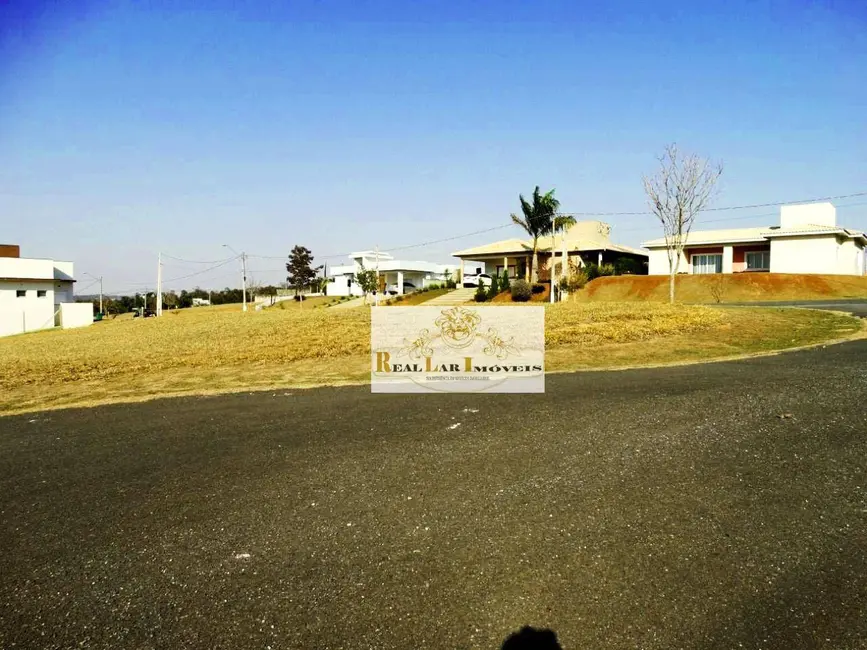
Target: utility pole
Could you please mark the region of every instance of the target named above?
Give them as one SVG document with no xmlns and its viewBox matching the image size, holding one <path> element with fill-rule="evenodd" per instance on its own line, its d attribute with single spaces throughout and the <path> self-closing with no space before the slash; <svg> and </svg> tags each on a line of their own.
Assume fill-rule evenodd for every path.
<svg viewBox="0 0 867 650">
<path fill-rule="evenodd" d="M 552 214 L 551 221 L 552 219 L 552 239 L 550 251 L 550 302 L 552 305 L 555 301 L 555 245 L 556 223 L 556 214 Z"/>
<path fill-rule="evenodd" d="M 161 251 L 158 255 L 158 263 L 157 282 L 156 297 L 155 312 L 158 317 L 162 315 L 162 272 Z"/>
<path fill-rule="evenodd" d="M 96 277 L 89 273 L 85 272 L 84 271 L 84 275 L 87 275 L 99 281 L 100 285 L 99 304 L 99 312 L 104 314 L 103 309 L 103 276 Z"/>
<path fill-rule="evenodd" d="M 238 253 L 231 247 L 227 243 L 222 246 L 228 249 L 241 259 L 242 269 L 242 311 L 247 312 L 246 287 L 246 278 L 247 274 L 246 261 L 247 257 L 245 252 Z"/>
<path fill-rule="evenodd" d="M 375 247 L 375 263 L 376 285 L 375 302 L 375 306 L 379 306 L 380 290 L 380 286 L 378 265 L 379 259 L 379 248 L 377 244 Z"/>
<path fill-rule="evenodd" d="M 241 255 L 242 265 L 242 311 L 247 312 L 247 299 L 246 288 L 247 272 L 246 261 L 247 257 L 245 252 L 242 251 Z"/>
</svg>

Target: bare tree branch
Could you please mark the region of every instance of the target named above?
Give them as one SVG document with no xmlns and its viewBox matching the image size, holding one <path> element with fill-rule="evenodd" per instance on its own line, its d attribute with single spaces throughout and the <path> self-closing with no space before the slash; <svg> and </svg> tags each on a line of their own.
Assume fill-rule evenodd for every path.
<svg viewBox="0 0 867 650">
<path fill-rule="evenodd" d="M 674 302 L 675 277 L 678 271 L 684 247 L 693 224 L 698 214 L 709 206 L 716 194 L 717 182 L 722 172 L 722 163 L 715 163 L 692 154 L 682 155 L 674 143 L 667 146 L 663 154 L 658 158 L 659 168 L 655 175 L 642 179 L 650 210 L 661 223 L 663 228 L 670 273 L 670 301 Z"/>
</svg>

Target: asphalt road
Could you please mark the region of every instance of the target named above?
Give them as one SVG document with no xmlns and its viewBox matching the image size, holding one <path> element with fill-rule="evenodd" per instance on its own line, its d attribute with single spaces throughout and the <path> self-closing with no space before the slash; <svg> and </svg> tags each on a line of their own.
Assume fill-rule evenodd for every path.
<svg viewBox="0 0 867 650">
<path fill-rule="evenodd" d="M 863 318 L 867 318 L 867 302 L 863 299 L 843 299 L 839 300 L 811 301 L 785 301 L 763 302 L 739 303 L 727 303 L 720 306 L 787 306 L 812 308 L 826 310 L 844 311 L 856 316 Z"/>
<path fill-rule="evenodd" d="M 747 361 L 647 370 L 549 376 L 545 396 L 376 396 L 360 387 L 194 398 L 0 418 L 0 648 L 495 648 L 523 624 L 552 629 L 563 648 L 864 648 L 867 633 L 867 340 Z"/>
</svg>

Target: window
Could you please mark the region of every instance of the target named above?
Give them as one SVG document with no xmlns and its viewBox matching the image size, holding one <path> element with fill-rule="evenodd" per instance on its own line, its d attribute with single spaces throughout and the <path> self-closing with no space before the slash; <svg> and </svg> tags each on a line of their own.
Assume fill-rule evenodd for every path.
<svg viewBox="0 0 867 650">
<path fill-rule="evenodd" d="M 26 290 L 16 290 L 16 297 L 19 298 L 25 298 L 26 296 Z"/>
<path fill-rule="evenodd" d="M 722 254 L 700 254 L 692 256 L 693 274 L 713 274 L 722 272 Z"/>
<path fill-rule="evenodd" d="M 37 297 L 42 298 L 47 297 L 47 290 L 37 290 Z"/>
<path fill-rule="evenodd" d="M 745 253 L 746 269 L 749 270 L 769 270 L 770 255 L 770 251 L 754 251 Z"/>
</svg>

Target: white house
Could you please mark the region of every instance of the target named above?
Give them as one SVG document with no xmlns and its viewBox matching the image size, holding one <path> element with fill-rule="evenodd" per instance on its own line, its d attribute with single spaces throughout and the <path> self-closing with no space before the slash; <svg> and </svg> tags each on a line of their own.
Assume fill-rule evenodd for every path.
<svg viewBox="0 0 867 650">
<path fill-rule="evenodd" d="M 852 230 L 836 225 L 836 208 L 829 202 L 781 206 L 780 226 L 689 232 L 677 272 L 694 274 L 756 272 L 850 275 L 865 275 L 867 237 L 863 232 Z M 649 250 L 649 275 L 667 275 L 670 271 L 667 247 L 664 237 L 641 244 Z"/>
<path fill-rule="evenodd" d="M 398 260 L 388 253 L 371 251 L 363 251 L 350 254 L 351 264 L 331 267 L 329 271 L 329 281 L 326 285 L 326 296 L 362 296 L 363 292 L 355 280 L 356 274 L 363 269 L 377 269 L 380 276 L 380 283 L 388 290 L 395 291 L 399 294 L 407 293 L 435 283 L 443 283 L 450 277 L 455 280 L 457 269 L 456 265 L 446 265 L 429 262 Z"/>
<path fill-rule="evenodd" d="M 73 263 L 44 259 L 20 258 L 20 247 L 12 245 L 0 245 L 0 336 L 15 334 L 60 326 L 66 328 L 90 325 L 93 321 L 93 307 L 91 303 L 74 303 L 73 288 Z"/>
</svg>

